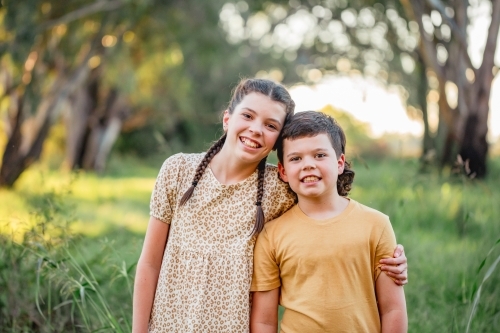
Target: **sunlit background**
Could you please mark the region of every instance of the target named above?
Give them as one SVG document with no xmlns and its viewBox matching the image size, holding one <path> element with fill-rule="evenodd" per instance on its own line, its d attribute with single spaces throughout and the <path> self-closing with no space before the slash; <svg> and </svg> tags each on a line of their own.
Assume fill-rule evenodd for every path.
<svg viewBox="0 0 500 333">
<path fill-rule="evenodd" d="M 264 1 L 193 0 L 171 1 L 86 0 L 72 1 L 26 0 L 0 0 L 0 332 L 130 332 L 134 275 L 149 217 L 149 199 L 162 161 L 176 153 L 204 152 L 222 133 L 221 116 L 239 79 L 246 77 L 270 78 L 288 87 L 298 111 L 315 110 L 334 115 L 347 134 L 347 155 L 356 173 L 351 197 L 389 215 L 399 243 L 404 244 L 409 263 L 409 283 L 405 288 L 410 332 L 500 332 L 500 205 L 500 85 L 496 78 L 500 64 L 498 42 L 500 0 L 444 1 L 286 0 Z M 277 162 L 273 154 L 268 161 Z"/>
</svg>

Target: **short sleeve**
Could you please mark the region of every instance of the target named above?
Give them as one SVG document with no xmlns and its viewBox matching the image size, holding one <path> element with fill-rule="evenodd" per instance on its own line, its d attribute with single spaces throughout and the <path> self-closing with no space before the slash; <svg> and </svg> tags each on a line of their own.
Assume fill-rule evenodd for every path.
<svg viewBox="0 0 500 333">
<path fill-rule="evenodd" d="M 288 184 L 279 179 L 278 174 L 277 167 L 269 164 L 266 167 L 265 189 L 264 193 L 263 204 L 265 211 L 265 215 L 266 221 L 270 221 L 276 219 L 296 204 L 296 194 L 289 188 Z"/>
<path fill-rule="evenodd" d="M 379 263 L 380 260 L 386 258 L 392 258 L 395 249 L 397 244 L 395 234 L 388 217 L 384 226 L 381 226 L 382 230 L 377 246 L 376 246 L 373 271 L 374 273 L 374 280 L 376 280 L 381 272 L 381 268 L 382 264 Z"/>
<path fill-rule="evenodd" d="M 179 153 L 168 158 L 163 164 L 157 177 L 150 201 L 150 216 L 154 217 L 166 223 L 170 224 L 176 203 L 177 193 L 177 188 L 180 165 L 182 164 L 182 157 Z"/>
<path fill-rule="evenodd" d="M 280 287 L 280 275 L 279 268 L 276 261 L 276 254 L 274 249 L 271 244 L 269 234 L 265 227 L 259 235 L 256 242 L 254 250 L 254 264 L 253 277 L 251 287 L 251 291 L 268 291 Z"/>
</svg>

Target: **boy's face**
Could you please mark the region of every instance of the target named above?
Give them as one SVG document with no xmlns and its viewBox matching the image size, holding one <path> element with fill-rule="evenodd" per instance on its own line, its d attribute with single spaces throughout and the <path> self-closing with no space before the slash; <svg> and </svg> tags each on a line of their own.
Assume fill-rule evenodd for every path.
<svg viewBox="0 0 500 333">
<path fill-rule="evenodd" d="M 336 153 L 331 143 L 327 134 L 322 133 L 312 137 L 305 137 L 292 140 L 286 139 L 283 143 L 283 164 L 279 163 L 278 166 L 281 178 L 290 185 L 291 189 L 297 194 L 300 200 L 301 197 L 310 198 L 326 198 L 331 195 L 338 195 L 336 183 L 337 183 L 338 175 L 344 173 L 345 157 L 343 153 L 337 158 Z"/>
</svg>

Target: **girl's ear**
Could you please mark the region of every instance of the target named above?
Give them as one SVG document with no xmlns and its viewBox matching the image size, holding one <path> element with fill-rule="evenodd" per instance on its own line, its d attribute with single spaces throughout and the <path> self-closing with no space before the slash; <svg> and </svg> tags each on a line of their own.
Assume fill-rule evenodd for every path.
<svg viewBox="0 0 500 333">
<path fill-rule="evenodd" d="M 288 183 L 288 179 L 287 175 L 285 171 L 285 169 L 281 162 L 278 162 L 278 172 L 280 177 L 283 181 Z"/>
<path fill-rule="evenodd" d="M 227 132 L 229 119 L 230 118 L 230 114 L 228 110 L 226 109 L 223 114 L 223 128 L 224 132 Z"/>
<path fill-rule="evenodd" d="M 342 154 L 341 155 L 338 159 L 338 173 L 339 175 L 343 173 L 344 172 L 345 164 L 345 156 L 346 155 Z"/>
</svg>

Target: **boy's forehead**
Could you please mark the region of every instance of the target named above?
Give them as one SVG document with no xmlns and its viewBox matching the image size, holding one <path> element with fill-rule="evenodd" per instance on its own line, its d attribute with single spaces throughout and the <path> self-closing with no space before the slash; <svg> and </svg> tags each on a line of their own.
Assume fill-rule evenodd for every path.
<svg viewBox="0 0 500 333">
<path fill-rule="evenodd" d="M 333 148 L 329 136 L 325 133 L 319 133 L 317 134 L 297 137 L 291 138 L 291 137 L 284 139 L 283 144 L 285 152 L 291 149 L 300 147 L 302 151 L 303 150 L 311 151 L 323 148 L 324 149 Z"/>
</svg>

